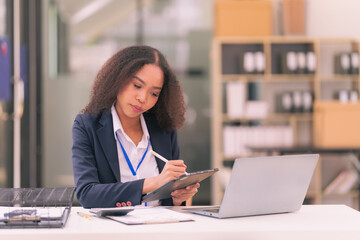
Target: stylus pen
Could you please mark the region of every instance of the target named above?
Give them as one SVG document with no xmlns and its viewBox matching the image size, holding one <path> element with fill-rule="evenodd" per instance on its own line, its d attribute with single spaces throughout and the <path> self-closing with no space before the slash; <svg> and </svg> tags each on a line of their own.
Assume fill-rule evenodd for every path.
<svg viewBox="0 0 360 240">
<path fill-rule="evenodd" d="M 158 158 L 166 163 L 167 161 L 168 163 L 168 160 L 159 154 L 152 150 L 151 149 L 151 153 Z M 185 174 L 189 174 L 186 172 L 185 170 Z"/>
<path fill-rule="evenodd" d="M 155 156 L 159 158 L 161 160 L 166 163 L 167 161 L 168 163 L 168 160 L 159 154 L 152 150 L 151 149 L 151 153 Z"/>
<path fill-rule="evenodd" d="M 82 212 L 77 212 L 78 215 L 87 219 L 88 220 L 92 220 L 92 215 L 87 214 Z"/>
</svg>

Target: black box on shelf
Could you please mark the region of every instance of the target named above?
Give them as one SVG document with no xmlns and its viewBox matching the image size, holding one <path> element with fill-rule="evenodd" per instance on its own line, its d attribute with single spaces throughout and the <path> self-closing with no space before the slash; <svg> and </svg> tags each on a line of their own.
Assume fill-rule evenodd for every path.
<svg viewBox="0 0 360 240">
<path fill-rule="evenodd" d="M 336 55 L 334 61 L 335 67 L 334 65 L 335 73 L 338 74 L 350 74 L 351 72 L 351 56 L 349 53 L 345 52 Z"/>
</svg>

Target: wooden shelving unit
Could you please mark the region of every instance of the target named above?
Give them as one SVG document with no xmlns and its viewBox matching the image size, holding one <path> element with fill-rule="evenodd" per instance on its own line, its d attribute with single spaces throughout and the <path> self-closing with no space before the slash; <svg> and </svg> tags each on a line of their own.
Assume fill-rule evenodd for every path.
<svg viewBox="0 0 360 240">
<path fill-rule="evenodd" d="M 348 84 L 351 88 L 360 92 L 360 74 L 335 74 L 333 64 L 334 54 L 340 51 L 356 52 L 360 53 L 359 42 L 352 39 L 336 39 L 328 38 L 324 39 L 301 37 L 214 37 L 212 45 L 212 52 L 211 56 L 212 62 L 212 167 L 222 168 L 225 161 L 230 161 L 234 159 L 224 156 L 223 147 L 223 128 L 224 124 L 246 124 L 254 120 L 243 118 L 233 119 L 228 117 L 224 109 L 224 90 L 223 85 L 235 81 L 242 81 L 246 83 L 256 83 L 269 87 L 275 84 L 285 84 L 287 87 L 296 89 L 301 84 L 313 92 L 313 100 L 328 100 L 332 93 L 327 92 L 332 88 L 328 86 L 332 83 Z M 316 68 L 313 73 L 305 74 L 282 74 L 280 68 L 279 56 L 285 51 L 311 51 L 315 53 L 316 59 Z M 259 124 L 266 125 L 280 123 L 284 123 L 292 127 L 294 134 L 294 146 L 300 144 L 298 130 L 298 126 L 303 124 L 311 126 L 313 118 L 312 113 L 276 113 L 273 106 L 273 108 L 267 117 L 258 121 Z M 265 58 L 265 70 L 263 74 L 241 74 L 238 69 L 238 57 L 246 51 L 263 51 Z M 322 203 L 323 192 L 322 185 L 322 166 L 323 162 L 320 160 L 316 170 L 307 196 L 311 202 L 317 204 Z M 212 204 L 220 204 L 223 192 L 222 180 L 220 174 L 212 176 Z M 312 130 L 310 126 L 307 134 L 311 136 Z M 260 94 L 262 99 L 263 97 L 267 94 Z M 310 139 L 309 145 L 313 144 Z"/>
</svg>

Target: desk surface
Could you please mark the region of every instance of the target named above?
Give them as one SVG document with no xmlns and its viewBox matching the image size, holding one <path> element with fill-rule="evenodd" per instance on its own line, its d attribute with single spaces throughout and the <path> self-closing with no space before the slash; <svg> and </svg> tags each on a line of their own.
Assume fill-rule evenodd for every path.
<svg viewBox="0 0 360 240">
<path fill-rule="evenodd" d="M 122 239 L 142 240 L 149 239 L 165 240 L 204 239 L 208 240 L 215 239 L 278 239 L 325 239 L 329 240 L 334 239 L 360 239 L 360 213 L 353 209 L 343 205 L 303 205 L 299 212 L 280 214 L 236 218 L 226 219 L 218 219 L 192 214 L 191 217 L 196 221 L 192 222 L 159 224 L 129 226 L 107 219 L 100 219 L 95 217 L 91 220 L 78 216 L 77 211 L 88 212 L 88 210 L 77 207 L 72 208 L 71 214 L 66 225 L 63 229 L 0 229 L 0 239 L 13 240 L 13 239 L 40 240 L 44 239 L 63 240 L 77 239 L 75 240 Z"/>
</svg>

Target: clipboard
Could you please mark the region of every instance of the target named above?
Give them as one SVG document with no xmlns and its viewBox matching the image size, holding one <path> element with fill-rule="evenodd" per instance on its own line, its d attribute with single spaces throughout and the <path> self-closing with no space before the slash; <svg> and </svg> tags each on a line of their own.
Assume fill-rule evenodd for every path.
<svg viewBox="0 0 360 240">
<path fill-rule="evenodd" d="M 154 191 L 147 194 L 143 197 L 142 202 L 145 202 L 170 198 L 172 192 L 178 189 L 184 188 L 190 185 L 200 182 L 209 177 L 215 173 L 220 170 L 217 168 L 214 169 L 206 170 L 189 173 L 182 175 L 176 179 L 173 180 L 167 183 Z"/>
</svg>

